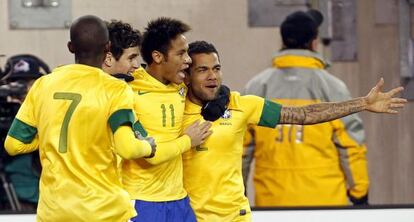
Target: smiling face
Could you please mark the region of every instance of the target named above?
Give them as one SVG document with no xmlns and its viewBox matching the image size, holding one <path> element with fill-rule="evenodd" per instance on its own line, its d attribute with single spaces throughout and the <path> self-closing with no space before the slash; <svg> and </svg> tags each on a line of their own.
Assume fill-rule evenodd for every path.
<svg viewBox="0 0 414 222">
<path fill-rule="evenodd" d="M 132 47 L 124 49 L 122 55 L 117 61 L 110 51 L 107 55 L 103 65 L 103 70 L 108 73 L 112 75 L 113 74 L 128 74 L 132 73 L 135 69 L 139 68 L 139 49 L 137 45 L 136 47 Z"/>
<path fill-rule="evenodd" d="M 201 105 L 203 102 L 208 101 L 215 99 L 219 89 L 222 82 L 222 76 L 221 67 L 217 53 L 202 53 L 198 54 L 192 54 L 192 64 L 186 77 L 186 83 L 189 87 L 189 97 L 191 101 L 197 104 Z"/>
</svg>

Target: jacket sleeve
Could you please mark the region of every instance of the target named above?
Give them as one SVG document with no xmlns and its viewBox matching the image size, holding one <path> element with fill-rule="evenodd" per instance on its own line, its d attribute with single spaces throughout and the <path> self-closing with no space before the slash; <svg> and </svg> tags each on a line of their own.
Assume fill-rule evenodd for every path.
<svg viewBox="0 0 414 222">
<path fill-rule="evenodd" d="M 365 146 L 360 139 L 364 139 L 363 134 L 362 122 L 356 116 L 350 116 L 347 118 L 343 118 L 340 120 L 331 122 L 333 123 L 335 129 L 334 134 L 334 142 L 337 148 L 342 170 L 345 174 L 348 186 L 348 194 L 351 198 L 358 199 L 366 197 L 368 194 L 369 183 L 366 154 L 367 150 Z"/>
<path fill-rule="evenodd" d="M 251 125 L 249 126 L 248 126 L 245 134 L 243 144 L 242 167 L 242 172 L 243 180 L 245 188 L 245 192 L 247 192 L 247 186 L 251 168 L 251 164 L 254 158 L 255 142 L 254 140 L 255 130 L 254 131 L 255 126 Z M 260 85 L 258 81 L 255 79 L 251 79 L 247 84 L 244 90 L 243 94 L 246 95 L 257 95 L 263 97 L 264 95 L 264 87 Z"/>
<path fill-rule="evenodd" d="M 366 154 L 367 150 L 365 144 L 365 133 L 363 127 L 362 121 L 356 113 L 331 122 L 333 124 L 334 132 L 334 142 L 337 148 L 341 166 L 346 178 L 348 187 L 348 194 L 351 200 L 360 200 L 367 199 L 369 186 L 369 183 Z M 330 90 L 329 97 L 329 101 L 343 101 L 351 98 L 350 94 L 346 86 L 341 82 L 338 84 L 329 84 Z"/>
<path fill-rule="evenodd" d="M 254 142 L 254 127 L 253 126 L 249 127 L 245 134 L 244 138 L 243 145 L 242 166 L 242 172 L 243 180 L 245 187 L 245 191 L 247 191 L 247 188 L 248 180 L 251 168 L 251 164 L 254 158 L 254 151 L 255 147 Z"/>
</svg>

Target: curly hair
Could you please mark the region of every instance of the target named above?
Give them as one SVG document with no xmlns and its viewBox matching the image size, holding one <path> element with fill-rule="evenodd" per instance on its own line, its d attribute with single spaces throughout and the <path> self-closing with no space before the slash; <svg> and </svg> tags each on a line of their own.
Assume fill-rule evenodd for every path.
<svg viewBox="0 0 414 222">
<path fill-rule="evenodd" d="M 109 33 L 109 37 L 111 42 L 111 48 L 110 50 L 116 60 L 119 60 L 123 53 L 123 50 L 132 47 L 140 47 L 141 45 L 142 36 L 139 30 L 133 29 L 130 24 L 115 20 L 111 20 L 111 22 L 106 22 Z"/>
<path fill-rule="evenodd" d="M 152 52 L 156 50 L 160 52 L 166 56 L 170 46 L 171 40 L 175 39 L 178 35 L 182 34 L 191 30 L 190 26 L 178 20 L 170 18 L 164 17 L 160 17 L 160 18 L 150 21 L 147 26 L 143 35 L 142 47 L 141 48 L 141 53 L 144 61 L 149 65 L 153 62 L 152 56 Z"/>
</svg>

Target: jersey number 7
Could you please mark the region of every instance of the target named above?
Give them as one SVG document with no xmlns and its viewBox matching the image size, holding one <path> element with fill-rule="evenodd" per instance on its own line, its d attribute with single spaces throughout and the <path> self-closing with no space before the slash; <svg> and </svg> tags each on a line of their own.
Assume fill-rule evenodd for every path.
<svg viewBox="0 0 414 222">
<path fill-rule="evenodd" d="M 69 122 L 71 118 L 73 113 L 80 102 L 82 97 L 80 94 L 75 93 L 59 92 L 55 92 L 53 98 L 55 99 L 70 100 L 72 101 L 64 117 L 60 132 L 59 143 L 59 152 L 62 153 L 66 153 L 67 151 L 67 144 L 68 128 Z"/>
</svg>

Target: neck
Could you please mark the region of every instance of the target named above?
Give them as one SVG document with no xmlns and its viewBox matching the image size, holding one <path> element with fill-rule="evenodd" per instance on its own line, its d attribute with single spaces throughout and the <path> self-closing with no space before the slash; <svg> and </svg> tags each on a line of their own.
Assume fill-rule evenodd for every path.
<svg viewBox="0 0 414 222">
<path fill-rule="evenodd" d="M 149 74 L 160 82 L 166 85 L 170 83 L 169 81 L 164 78 L 162 74 L 163 72 L 162 68 L 158 65 L 153 63 L 153 64 L 147 66 L 146 70 Z"/>
<path fill-rule="evenodd" d="M 193 94 L 191 87 L 189 87 L 189 90 L 187 96 L 189 100 L 193 103 L 198 105 L 201 106 L 203 105 L 203 101 L 199 98 Z"/>
<path fill-rule="evenodd" d="M 95 67 L 97 68 L 102 69 L 102 65 L 103 61 L 102 57 L 88 58 L 84 58 L 76 57 L 75 55 L 75 61 L 77 64 L 81 64 L 90 66 Z"/>
<path fill-rule="evenodd" d="M 113 73 L 111 69 L 111 67 L 106 66 L 103 62 L 102 66 L 102 70 L 107 73 L 112 75 L 115 74 L 117 73 Z"/>
</svg>

